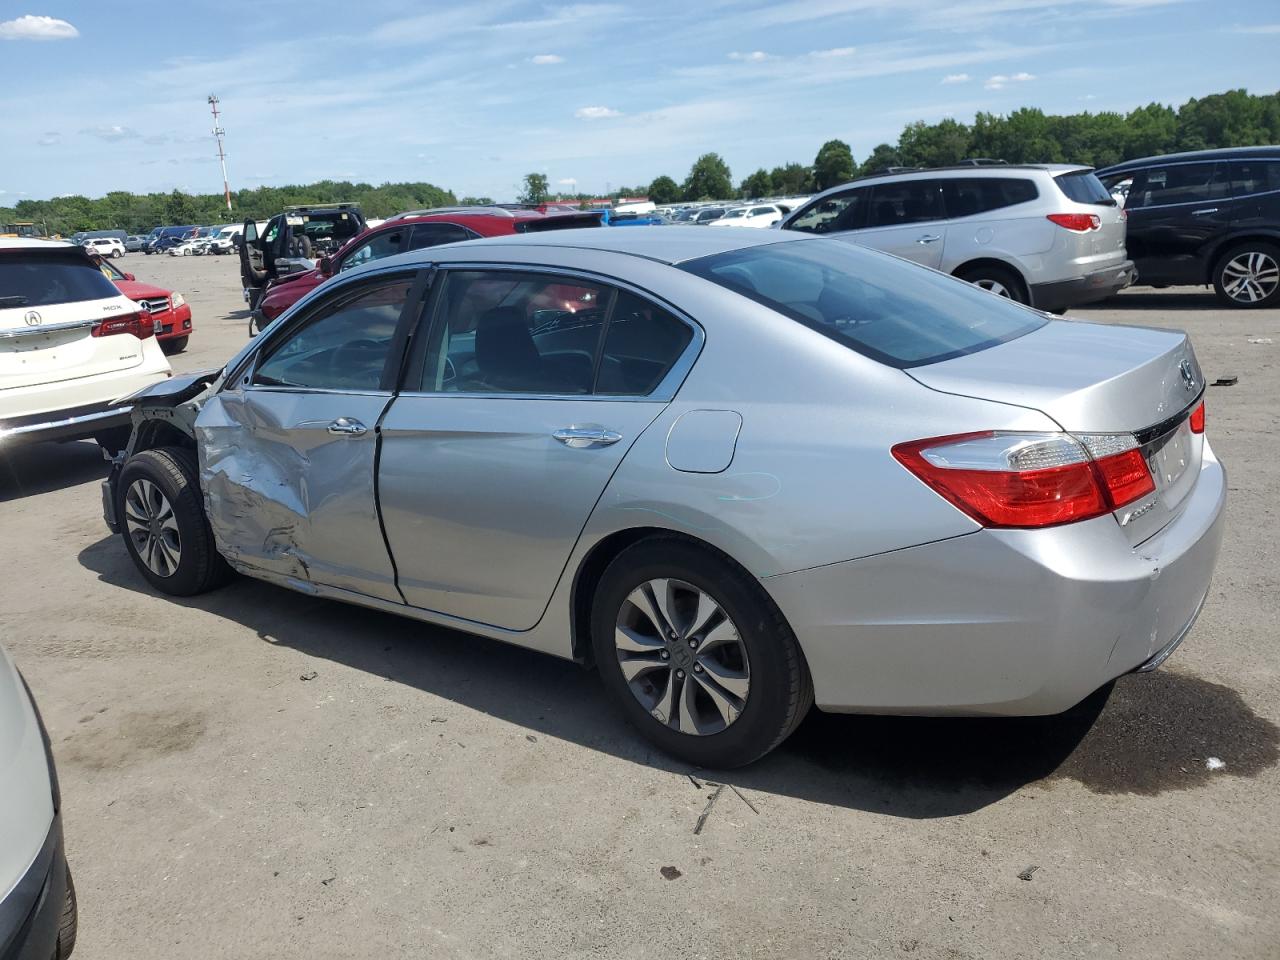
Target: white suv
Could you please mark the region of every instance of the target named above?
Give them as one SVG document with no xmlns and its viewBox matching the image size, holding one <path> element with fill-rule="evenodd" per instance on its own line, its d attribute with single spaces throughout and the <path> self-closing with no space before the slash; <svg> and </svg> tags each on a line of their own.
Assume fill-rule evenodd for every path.
<svg viewBox="0 0 1280 960">
<path fill-rule="evenodd" d="M 130 409 L 111 406 L 112 401 L 171 376 L 170 366 L 156 338 L 152 317 L 120 292 L 80 247 L 69 243 L 19 239 L 0 239 L 0 451 L 22 442 L 92 438 L 114 453 L 128 437 Z"/>
<path fill-rule="evenodd" d="M 82 241 L 82 246 L 91 253 L 96 253 L 104 257 L 118 258 L 124 256 L 126 252 L 124 242 L 116 238 L 89 238 Z"/>
<path fill-rule="evenodd" d="M 1089 167 L 1063 164 L 999 165 L 931 169 L 867 177 L 821 193 L 783 219 L 781 228 L 821 234 L 882 250 L 945 272 L 1036 308 L 1060 312 L 1071 306 L 1102 299 L 1133 283 L 1137 273 L 1126 253 L 1126 215 Z"/>
<path fill-rule="evenodd" d="M 779 207 L 769 204 L 757 204 L 729 210 L 719 219 L 712 221 L 710 225 L 718 227 L 734 226 L 739 227 L 764 228 L 772 227 L 783 219 L 784 213 Z"/>
</svg>

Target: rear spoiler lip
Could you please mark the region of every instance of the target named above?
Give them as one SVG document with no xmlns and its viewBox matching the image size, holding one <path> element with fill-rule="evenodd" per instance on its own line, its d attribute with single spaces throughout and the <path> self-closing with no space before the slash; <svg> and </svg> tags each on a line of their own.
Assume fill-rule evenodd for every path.
<svg viewBox="0 0 1280 960">
<path fill-rule="evenodd" d="M 542 232 L 551 230 L 596 227 L 602 226 L 602 214 L 598 212 L 583 212 L 581 213 L 553 214 L 543 218 L 520 221 L 514 225 L 516 233 L 525 233 Z"/>
</svg>

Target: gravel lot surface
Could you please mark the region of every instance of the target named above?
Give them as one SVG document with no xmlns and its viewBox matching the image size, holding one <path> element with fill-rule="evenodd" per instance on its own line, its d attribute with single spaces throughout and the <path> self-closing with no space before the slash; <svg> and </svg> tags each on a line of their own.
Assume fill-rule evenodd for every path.
<svg viewBox="0 0 1280 960">
<path fill-rule="evenodd" d="M 569 663 L 369 611 L 303 597 L 247 580 L 185 603 L 153 594 L 101 522 L 98 484 L 106 467 L 92 443 L 39 446 L 0 456 L 0 525 L 6 574 L 0 581 L 0 637 L 28 676 L 53 739 L 64 795 L 67 847 L 81 901 L 80 957 L 805 958 L 852 957 L 1276 957 L 1280 948 L 1280 690 L 1276 641 L 1280 634 L 1280 465 L 1276 414 L 1280 383 L 1280 312 L 1225 311 L 1201 289 L 1130 292 L 1073 318 L 1189 329 L 1208 378 L 1238 376 L 1236 386 L 1209 388 L 1209 436 L 1230 471 L 1229 531 L 1215 582 L 1197 629 L 1162 671 L 1122 680 L 1099 714 L 1026 721 L 914 720 L 813 715 L 776 755 L 727 777 L 693 772 L 654 752 L 616 719 L 592 675 Z M 247 321 L 234 257 L 177 258 L 128 255 L 120 266 L 187 295 L 196 323 L 188 352 L 173 359 L 178 372 L 218 366 L 246 341 Z M 716 795 L 701 834 L 693 828 Z"/>
</svg>

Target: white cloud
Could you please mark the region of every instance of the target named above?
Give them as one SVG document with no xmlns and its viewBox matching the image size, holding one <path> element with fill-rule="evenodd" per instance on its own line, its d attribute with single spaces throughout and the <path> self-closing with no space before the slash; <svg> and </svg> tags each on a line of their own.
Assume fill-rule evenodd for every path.
<svg viewBox="0 0 1280 960">
<path fill-rule="evenodd" d="M 762 62 L 773 58 L 764 51 L 756 50 L 757 51 L 745 52 L 734 51 L 728 54 L 728 58 L 732 60 L 748 62 Z"/>
<path fill-rule="evenodd" d="M 944 85 L 948 85 L 964 83 L 968 82 L 971 78 L 969 74 L 965 73 L 956 73 L 944 76 L 940 82 Z"/>
<path fill-rule="evenodd" d="M 815 51 L 810 51 L 810 56 L 821 59 L 842 58 L 854 55 L 857 47 L 849 46 Z"/>
<path fill-rule="evenodd" d="M 562 56 L 554 54 L 541 54 L 530 57 L 530 62 L 535 65 L 551 65 L 563 63 L 564 59 Z"/>
<path fill-rule="evenodd" d="M 617 117 L 621 115 L 620 111 L 610 108 L 602 106 L 589 106 L 578 109 L 574 113 L 575 118 L 587 120 L 594 120 Z"/>
<path fill-rule="evenodd" d="M 105 125 L 84 129 L 79 132 L 110 142 L 136 138 L 140 135 L 131 128 L 116 124 L 117 125 Z"/>
<path fill-rule="evenodd" d="M 61 141 L 61 134 L 56 131 L 49 131 L 44 134 L 36 141 L 39 146 L 50 146 L 59 144 Z"/>
<path fill-rule="evenodd" d="M 565 178 L 557 180 L 557 185 L 562 186 L 567 186 L 571 187 L 577 185 L 577 180 L 574 178 Z"/>
<path fill-rule="evenodd" d="M 984 84 L 984 88 L 990 90 L 1000 90 L 1005 88 L 1012 83 L 1020 83 L 1030 81 L 1035 79 L 1034 75 L 1026 72 L 1020 72 L 1010 76 L 999 74 L 989 77 Z"/>
<path fill-rule="evenodd" d="M 1238 25 L 1229 29 L 1228 32 L 1241 34 L 1258 35 L 1269 35 L 1280 34 L 1280 23 L 1272 23 L 1247 26 Z"/>
<path fill-rule="evenodd" d="M 25 15 L 12 20 L 0 22 L 0 38 L 7 40 L 27 40 L 46 41 L 70 39 L 80 36 L 78 30 L 68 21 L 47 16 Z"/>
</svg>

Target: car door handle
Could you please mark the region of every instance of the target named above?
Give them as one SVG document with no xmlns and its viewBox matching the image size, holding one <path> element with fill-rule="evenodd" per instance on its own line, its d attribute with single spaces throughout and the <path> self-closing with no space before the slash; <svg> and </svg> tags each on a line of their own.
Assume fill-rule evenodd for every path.
<svg viewBox="0 0 1280 960">
<path fill-rule="evenodd" d="M 357 419 L 346 417 L 339 417 L 327 425 L 327 432 L 332 435 L 345 436 L 361 436 L 367 432 L 367 427 Z"/>
<path fill-rule="evenodd" d="M 1213 208 L 1206 208 L 1194 211 L 1193 210 L 1192 216 L 1197 216 L 1213 214 L 1218 212 L 1219 208 L 1215 207 Z"/>
<path fill-rule="evenodd" d="M 922 235 L 916 242 L 920 244 L 929 244 L 941 240 L 941 236 L 937 235 Z"/>
<path fill-rule="evenodd" d="M 612 445 L 622 439 L 622 435 L 617 432 L 600 427 L 568 427 L 555 430 L 552 435 L 556 440 L 573 449 Z"/>
</svg>

